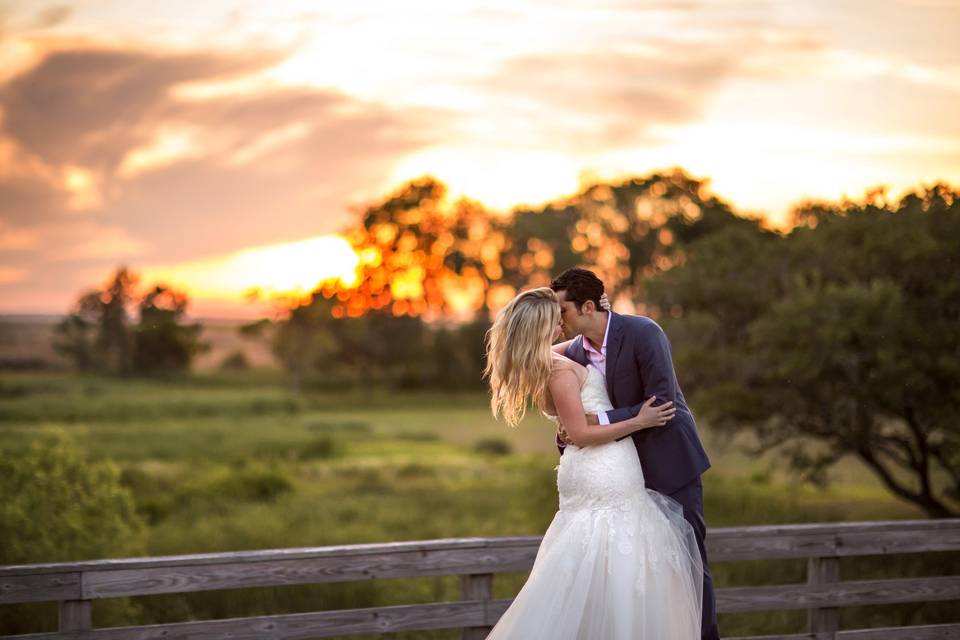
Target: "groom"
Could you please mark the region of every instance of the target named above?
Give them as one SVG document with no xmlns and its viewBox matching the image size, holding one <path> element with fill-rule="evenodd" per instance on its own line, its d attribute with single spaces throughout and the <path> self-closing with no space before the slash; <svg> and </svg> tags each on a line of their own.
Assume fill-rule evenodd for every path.
<svg viewBox="0 0 960 640">
<path fill-rule="evenodd" d="M 719 640 L 714 592 L 704 544 L 706 529 L 703 510 L 701 474 L 711 466 L 699 438 L 693 416 L 686 404 L 675 375 L 668 339 L 658 324 L 644 316 L 620 315 L 600 307 L 605 285 L 593 272 L 577 267 L 564 272 L 550 283 L 561 302 L 561 317 L 567 337 L 574 336 L 564 355 L 585 366 L 591 362 L 605 375 L 608 394 L 615 409 L 587 417 L 590 424 L 610 424 L 635 416 L 649 397 L 656 396 L 655 406 L 670 400 L 676 409 L 676 416 L 664 426 L 635 432 L 631 435 L 641 463 L 646 486 L 670 497 L 682 505 L 684 517 L 693 527 L 703 562 L 702 640 Z M 565 432 L 558 433 L 558 446 L 563 454 Z"/>
</svg>

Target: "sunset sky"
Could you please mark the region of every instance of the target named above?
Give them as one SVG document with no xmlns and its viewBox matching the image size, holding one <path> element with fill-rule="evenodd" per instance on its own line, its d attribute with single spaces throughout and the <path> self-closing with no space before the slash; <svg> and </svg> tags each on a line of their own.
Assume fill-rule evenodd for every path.
<svg viewBox="0 0 960 640">
<path fill-rule="evenodd" d="M 181 0 L 92 0 L 81 2 L 0 1 L 0 313 L 65 313 L 82 290 L 100 284 L 118 264 L 187 289 L 195 316 L 249 316 L 258 312 L 242 296 L 251 286 L 270 291 L 309 290 L 319 277 L 351 274 L 356 256 L 334 234 L 352 220 L 351 210 L 384 195 L 410 178 L 432 173 L 459 193 L 504 210 L 573 193 L 585 180 L 617 178 L 677 166 L 711 181 L 713 191 L 743 212 L 782 221 L 792 205 L 807 197 L 860 196 L 869 186 L 888 185 L 892 194 L 939 179 L 960 184 L 960 0 L 782 1 L 745 0 L 544 2 L 529 0 L 363 2 Z"/>
</svg>

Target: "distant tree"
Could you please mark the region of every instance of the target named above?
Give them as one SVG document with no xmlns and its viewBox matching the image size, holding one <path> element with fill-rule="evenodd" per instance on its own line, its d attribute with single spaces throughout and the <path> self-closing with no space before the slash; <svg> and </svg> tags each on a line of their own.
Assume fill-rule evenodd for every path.
<svg viewBox="0 0 960 640">
<path fill-rule="evenodd" d="M 506 215 L 495 214 L 467 198 L 449 202 L 445 185 L 429 177 L 409 182 L 388 197 L 361 210 L 356 225 L 346 233 L 361 261 L 355 286 L 333 280 L 324 284 L 325 297 L 336 298 L 332 311 L 335 315 L 355 317 L 384 308 L 396 315 L 423 316 L 431 320 L 454 317 L 463 320 L 498 308 L 523 287 L 548 285 L 552 275 L 575 264 L 594 267 L 612 288 L 629 297 L 637 292 L 641 282 L 654 273 L 682 261 L 684 244 L 728 226 L 757 224 L 736 216 L 728 205 L 711 194 L 705 181 L 694 179 L 679 169 L 613 184 L 594 184 L 577 194 L 535 209 L 521 208 Z"/>
<path fill-rule="evenodd" d="M 103 290 L 90 291 L 81 296 L 75 308 L 57 327 L 54 348 L 71 359 L 78 368 L 87 370 L 94 369 L 118 373 L 128 372 L 133 366 L 134 347 L 130 327 L 130 308 L 134 305 L 137 277 L 125 267 L 120 267 Z"/>
<path fill-rule="evenodd" d="M 291 308 L 286 319 L 278 324 L 273 340 L 273 351 L 279 361 L 287 372 L 292 390 L 298 392 L 303 389 L 305 381 L 311 378 L 317 369 L 329 371 L 338 364 L 339 350 L 332 332 L 333 315 L 332 311 L 336 303 L 315 292 L 308 301 Z"/>
<path fill-rule="evenodd" d="M 438 388 L 483 388 L 482 372 L 484 368 L 484 339 L 490 323 L 486 317 L 477 317 L 473 321 L 451 325 L 435 330 L 432 353 L 436 363 L 435 376 L 431 386 Z"/>
<path fill-rule="evenodd" d="M 135 372 L 182 371 L 188 369 L 194 356 L 207 348 L 199 339 L 201 324 L 183 324 L 188 301 L 186 295 L 163 286 L 156 286 L 141 296 L 137 290 L 138 277 L 125 267 L 120 267 L 103 290 L 90 291 L 81 296 L 74 310 L 56 328 L 53 348 L 70 359 L 77 369 L 116 374 Z"/>
<path fill-rule="evenodd" d="M 597 183 L 568 198 L 552 202 L 537 210 L 522 209 L 513 213 L 505 232 L 508 239 L 503 259 L 506 281 L 517 288 L 547 283 L 552 275 L 572 266 L 583 265 L 591 267 L 621 299 L 636 300 L 642 291 L 643 283 L 656 273 L 681 263 L 685 257 L 685 247 L 699 238 L 729 227 L 755 228 L 757 222 L 736 215 L 728 204 L 710 193 L 707 180 L 697 180 L 679 168 L 609 184 Z"/>
<path fill-rule="evenodd" d="M 863 202 L 809 203 L 796 210 L 797 227 L 785 237 L 739 228 L 709 236 L 691 246 L 688 262 L 656 277 L 647 287 L 651 301 L 659 307 L 673 335 L 679 369 L 698 406 L 718 428 L 733 431 L 746 428 L 758 435 L 761 450 L 780 449 L 794 468 L 815 480 L 822 480 L 827 469 L 843 456 L 854 456 L 870 468 L 892 493 L 938 518 L 960 513 L 960 300 L 960 192 L 938 185 L 909 194 L 893 205 L 871 193 Z"/>
<path fill-rule="evenodd" d="M 491 283 L 502 276 L 499 257 L 506 239 L 500 221 L 478 203 L 465 199 L 449 203 L 444 184 L 427 177 L 406 184 L 381 202 L 373 204 L 360 212 L 358 224 L 346 234 L 360 259 L 357 285 L 343 286 L 335 280 L 322 285 L 327 298 L 335 298 L 332 311 L 335 315 L 357 317 L 370 311 L 385 310 L 396 316 L 425 316 L 432 319 L 454 315 L 467 318 L 487 307 L 486 295 Z"/>
<path fill-rule="evenodd" d="M 266 318 L 262 318 L 242 325 L 238 328 L 238 333 L 242 338 L 257 339 L 261 339 L 272 325 L 271 321 Z"/>
<path fill-rule="evenodd" d="M 78 371 L 92 371 L 98 368 L 99 363 L 93 337 L 96 330 L 96 319 L 76 311 L 65 316 L 55 327 L 53 346 L 55 351 L 69 360 Z"/>
<path fill-rule="evenodd" d="M 552 275 L 577 263 L 595 267 L 614 289 L 632 296 L 646 277 L 681 261 L 684 246 L 701 236 L 729 227 L 757 228 L 756 222 L 736 217 L 728 206 L 710 194 L 705 183 L 676 170 L 611 185 L 594 184 L 580 193 L 536 209 L 520 209 L 506 215 L 494 214 L 470 199 L 448 200 L 445 185 L 429 177 L 411 181 L 383 199 L 359 211 L 356 225 L 346 233 L 360 259 L 356 284 L 333 280 L 322 283 L 309 299 L 291 306 L 288 318 L 278 324 L 274 350 L 290 374 L 292 385 L 298 389 L 307 378 L 338 376 L 343 381 L 363 370 L 364 380 L 395 386 L 472 386 L 482 368 L 483 339 L 491 314 L 522 288 L 547 285 Z"/>
<path fill-rule="evenodd" d="M 183 322 L 188 302 L 186 295 L 163 286 L 156 286 L 139 299 L 139 323 L 134 330 L 134 368 L 139 372 L 149 373 L 187 371 L 195 355 L 206 351 L 209 347 L 199 339 L 203 328 L 199 323 L 189 324 Z"/>
<path fill-rule="evenodd" d="M 240 371 L 250 369 L 250 361 L 242 350 L 234 350 L 222 359 L 219 366 L 220 369 L 226 371 Z"/>
</svg>

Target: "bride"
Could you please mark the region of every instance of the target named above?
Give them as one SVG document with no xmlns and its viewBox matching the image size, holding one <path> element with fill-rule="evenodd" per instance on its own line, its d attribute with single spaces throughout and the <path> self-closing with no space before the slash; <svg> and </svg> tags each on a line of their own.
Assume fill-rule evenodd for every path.
<svg viewBox="0 0 960 640">
<path fill-rule="evenodd" d="M 700 640 L 702 563 L 692 527 L 683 519 L 681 506 L 666 496 L 645 488 L 641 465 L 629 433 L 666 424 L 674 411 L 668 402 L 655 408 L 651 397 L 636 418 L 604 426 L 586 424 L 585 414 L 612 409 L 601 373 L 592 366 L 586 368 L 551 349 L 561 331 L 559 299 L 550 288 L 536 288 L 517 295 L 500 313 L 487 335 L 487 364 L 485 374 L 492 390 L 492 412 L 513 427 L 521 421 L 530 399 L 549 419 L 561 422 L 573 444 L 567 446 L 558 466 L 559 509 L 544 536 L 528 580 L 486 640 Z"/>
</svg>

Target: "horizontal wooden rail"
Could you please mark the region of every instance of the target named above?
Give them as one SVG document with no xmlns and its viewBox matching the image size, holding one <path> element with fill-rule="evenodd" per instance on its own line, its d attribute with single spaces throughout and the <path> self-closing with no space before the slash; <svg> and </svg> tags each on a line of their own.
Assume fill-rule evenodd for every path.
<svg viewBox="0 0 960 640">
<path fill-rule="evenodd" d="M 731 613 L 827 607 L 838 607 L 952 600 L 960 600 L 960 576 L 951 576 L 859 581 L 851 581 L 812 585 L 808 584 L 725 588 L 717 590 L 718 610 L 725 613 Z"/>
<path fill-rule="evenodd" d="M 5 636 L 17 640 L 67 640 L 190 640 L 220 638 L 235 640 L 260 640 L 268 636 L 271 640 L 296 640 L 346 635 L 379 634 L 405 631 L 447 629 L 493 625 L 509 605 L 510 599 L 485 602 L 453 602 L 280 615 L 99 629 L 68 634 L 58 632 Z M 835 637 L 845 640 L 943 640 L 960 638 L 960 624 L 941 624 L 904 627 L 838 631 Z M 732 640 L 819 640 L 813 633 L 740 637 Z"/>
<path fill-rule="evenodd" d="M 100 560 L 0 567 L 0 603 L 60 601 L 61 619 L 60 632 L 9 637 L 18 638 L 145 640 L 149 638 L 257 638 L 286 639 L 463 627 L 465 637 L 481 639 L 510 603 L 490 599 L 492 574 L 530 569 L 541 537 L 476 538 Z M 901 631 L 879 630 L 837 631 L 838 607 L 960 599 L 960 576 L 839 582 L 837 557 L 960 550 L 960 519 L 945 520 L 791 525 L 713 529 L 707 538 L 711 562 L 809 558 L 810 580 L 805 584 L 726 588 L 717 590 L 718 610 L 728 613 L 791 609 L 810 609 L 811 634 L 766 637 L 770 640 L 823 637 L 871 640 L 883 638 L 960 638 L 960 624 L 908 628 L 917 635 L 898 635 Z M 95 599 L 214 590 L 444 575 L 462 575 L 463 601 L 103 629 L 90 629 L 90 605 Z"/>
</svg>

